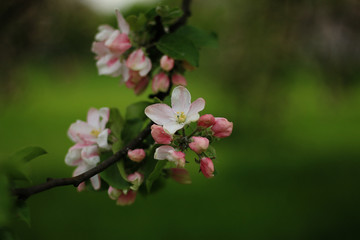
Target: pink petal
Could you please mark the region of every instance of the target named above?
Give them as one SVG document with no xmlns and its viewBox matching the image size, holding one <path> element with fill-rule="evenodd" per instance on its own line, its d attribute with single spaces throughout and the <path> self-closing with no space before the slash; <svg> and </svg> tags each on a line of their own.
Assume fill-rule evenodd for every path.
<svg viewBox="0 0 360 240">
<path fill-rule="evenodd" d="M 172 108 L 174 111 L 175 112 L 183 112 L 186 114 L 189 110 L 191 103 L 191 97 L 190 93 L 186 88 L 182 86 L 177 86 L 179 87 L 174 88 L 171 98 Z"/>
<path fill-rule="evenodd" d="M 130 33 L 130 29 L 129 25 L 126 21 L 122 15 L 119 11 L 119 10 L 116 9 L 115 11 L 117 18 L 119 29 L 120 29 L 122 33 L 124 33 L 128 35 Z"/>
<path fill-rule="evenodd" d="M 154 122 L 159 125 L 164 125 L 171 122 L 176 122 L 175 114 L 171 108 L 168 105 L 164 104 L 154 104 L 145 108 L 145 114 Z"/>
<path fill-rule="evenodd" d="M 114 30 L 111 26 L 107 25 L 100 25 L 98 28 L 99 32 L 96 34 L 95 39 L 98 41 L 104 41 L 108 39 L 111 34 L 112 34 Z"/>
<path fill-rule="evenodd" d="M 72 148 L 74 147 L 70 148 L 67 154 L 66 155 L 65 159 L 65 163 L 70 166 L 76 166 L 82 161 L 81 156 L 81 148 Z"/>
<path fill-rule="evenodd" d="M 96 145 L 92 145 L 90 146 L 84 147 L 81 152 L 81 156 L 85 163 L 89 165 L 89 169 L 97 165 L 96 164 L 100 162 L 99 151 L 98 147 Z"/>
<path fill-rule="evenodd" d="M 170 153 L 175 151 L 173 147 L 167 145 L 163 145 L 156 149 L 154 156 L 155 159 L 159 160 L 163 160 L 167 159 Z"/>
<path fill-rule="evenodd" d="M 80 120 L 79 120 L 75 123 L 71 124 L 70 129 L 69 127 L 68 133 L 69 137 L 75 142 L 85 142 L 89 143 L 95 141 L 95 139 L 93 135 L 91 135 L 91 132 L 93 129 L 94 128 L 87 123 Z"/>
<path fill-rule="evenodd" d="M 98 70 L 99 75 L 107 75 L 115 77 L 119 76 L 121 74 L 122 66 L 122 65 L 118 58 L 117 58 L 112 54 L 107 54 L 99 59 L 96 63 Z"/>
<path fill-rule="evenodd" d="M 106 56 L 104 55 L 109 54 L 109 50 L 108 49 L 105 45 L 104 42 L 93 42 L 91 51 L 98 55 L 99 57 Z"/>
<path fill-rule="evenodd" d="M 186 123 L 188 123 L 196 121 L 200 118 L 199 112 L 203 110 L 205 106 L 205 100 L 202 98 L 198 98 L 198 99 L 194 101 L 191 105 L 189 110 L 187 114 Z"/>
<path fill-rule="evenodd" d="M 98 110 L 94 108 L 90 108 L 87 115 L 87 123 L 93 127 L 97 129 L 101 128 L 100 127 L 99 118 L 99 112 Z"/>
</svg>

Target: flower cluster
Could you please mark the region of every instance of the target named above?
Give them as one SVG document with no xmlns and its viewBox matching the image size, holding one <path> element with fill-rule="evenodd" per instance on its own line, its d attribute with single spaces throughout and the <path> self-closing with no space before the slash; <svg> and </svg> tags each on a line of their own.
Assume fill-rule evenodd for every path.
<svg viewBox="0 0 360 240">
<path fill-rule="evenodd" d="M 157 148 L 155 152 L 154 158 L 158 160 L 167 160 L 174 163 L 179 168 L 184 168 L 186 163 L 185 156 L 185 151 L 189 148 L 200 157 L 196 162 L 200 164 L 200 169 L 206 178 L 210 178 L 214 176 L 214 165 L 211 158 L 206 153 L 211 142 L 214 138 L 222 138 L 230 136 L 234 125 L 225 118 L 215 118 L 210 114 L 206 114 L 200 117 L 199 112 L 203 110 L 205 106 L 205 99 L 199 98 L 191 103 L 191 96 L 189 91 L 185 87 L 179 86 L 173 90 L 171 98 L 171 107 L 165 104 L 155 104 L 148 106 L 145 110 L 145 114 L 155 123 L 151 128 L 151 134 L 156 143 L 164 145 Z M 184 128 L 188 128 L 191 122 L 197 122 L 197 128 L 187 135 Z M 182 129 L 182 133 L 178 131 Z"/>
<path fill-rule="evenodd" d="M 65 158 L 66 165 L 77 166 L 72 176 L 77 176 L 89 170 L 97 165 L 100 161 L 100 151 L 103 150 L 109 149 L 108 136 L 110 134 L 110 130 L 106 128 L 109 117 L 109 108 L 102 108 L 98 110 L 92 107 L 87 114 L 87 122 L 79 120 L 72 124 L 71 125 L 68 131 L 68 137 L 76 144 L 70 148 Z M 89 179 L 93 187 L 96 190 L 100 189 L 101 185 L 100 176 L 96 175 Z M 84 182 L 78 186 L 78 190 L 81 191 L 86 187 Z"/>
<path fill-rule="evenodd" d="M 143 93 L 152 79 L 151 87 L 154 94 L 161 92 L 167 92 L 170 86 L 170 78 L 173 85 L 187 85 L 186 78 L 175 69 L 176 64 L 182 69 L 183 61 L 176 61 L 171 57 L 164 55 L 159 59 L 152 59 L 156 62 L 155 65 L 160 65 L 160 70 L 154 69 L 154 65 L 148 55 L 147 45 L 152 44 L 140 40 L 136 31 L 131 31 L 130 26 L 118 10 L 116 11 L 118 30 L 108 25 L 103 25 L 99 26 L 95 39 L 92 45 L 92 51 L 97 55 L 95 57 L 99 75 L 105 75 L 113 77 L 122 76 L 122 81 L 128 88 L 133 89 L 136 95 Z"/>
</svg>

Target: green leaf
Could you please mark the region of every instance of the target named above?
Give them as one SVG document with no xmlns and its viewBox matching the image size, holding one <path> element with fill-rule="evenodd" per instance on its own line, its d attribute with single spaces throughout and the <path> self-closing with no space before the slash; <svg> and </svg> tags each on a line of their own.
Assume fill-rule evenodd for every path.
<svg viewBox="0 0 360 240">
<path fill-rule="evenodd" d="M 114 108 L 111 108 L 110 111 L 110 115 L 109 120 L 107 125 L 110 129 L 112 134 L 118 139 L 121 139 L 121 132 L 123 128 L 124 124 L 124 120 L 120 113 L 118 109 Z"/>
<path fill-rule="evenodd" d="M 157 49 L 162 52 L 162 53 L 171 57 L 177 60 L 185 60 L 191 64 L 192 65 L 197 67 L 199 64 L 199 51 L 192 41 L 187 38 L 179 33 L 175 32 L 175 33 L 168 34 L 163 36 L 156 45 Z"/>
<path fill-rule="evenodd" d="M 210 145 L 209 145 L 207 150 L 205 152 L 208 157 L 212 158 L 216 158 L 216 152 L 215 148 Z"/>
<path fill-rule="evenodd" d="M 146 101 L 142 101 L 133 104 L 127 107 L 126 115 L 125 119 L 127 120 L 125 121 L 134 120 L 143 120 L 147 119 L 147 118 L 144 112 L 145 108 L 151 104 L 150 102 Z"/>
<path fill-rule="evenodd" d="M 31 226 L 30 211 L 25 201 L 18 201 L 16 205 L 17 209 L 17 214 L 19 218 L 27 223 L 29 227 Z"/>
<path fill-rule="evenodd" d="M 128 182 L 127 175 L 125 170 L 124 161 L 121 161 L 117 163 L 117 167 L 121 176 L 124 180 Z"/>
<path fill-rule="evenodd" d="M 130 26 L 131 30 L 134 31 L 138 31 L 142 30 L 145 26 L 147 19 L 147 17 L 143 14 L 142 13 L 138 16 L 132 15 L 126 18 L 126 20 Z"/>
<path fill-rule="evenodd" d="M 26 162 L 27 162 L 39 156 L 43 155 L 47 153 L 43 148 L 39 147 L 27 147 L 23 149 L 18 151 L 11 156 L 10 158 L 13 160 L 20 160 Z"/>
<path fill-rule="evenodd" d="M 136 121 L 127 121 L 124 128 L 122 132 L 122 139 L 125 144 L 129 143 L 131 141 L 136 137 L 138 136 L 138 135 L 141 131 L 143 129 L 144 123 L 143 121 L 138 120 Z"/>
<path fill-rule="evenodd" d="M 114 154 L 121 150 L 123 145 L 122 141 L 121 140 L 120 138 L 119 140 L 112 144 L 112 150 Z"/>
<path fill-rule="evenodd" d="M 117 166 L 115 165 L 113 165 L 109 167 L 104 171 L 100 173 L 101 178 L 105 181 L 111 186 L 118 189 L 127 189 L 131 186 L 130 185 L 127 181 L 126 182 L 123 178 L 120 174 L 120 173 Z M 112 152 L 105 152 L 100 155 L 101 161 L 103 161 L 107 159 L 111 156 L 112 156 Z"/>
<path fill-rule="evenodd" d="M 180 28 L 176 31 L 176 33 L 183 36 L 192 41 L 197 48 L 206 47 L 214 47 L 214 48 L 218 47 L 218 39 L 217 35 L 213 32 L 207 32 L 207 31 L 191 26 L 187 25 Z"/>
<path fill-rule="evenodd" d="M 155 167 L 155 168 L 149 176 L 146 181 L 146 187 L 148 192 L 152 191 L 151 190 L 152 184 L 159 178 L 161 174 L 163 169 L 167 163 L 166 159 L 161 161 L 158 161 Z"/>
<path fill-rule="evenodd" d="M 4 175 L 0 175 L 0 228 L 7 224 L 9 219 L 9 211 L 11 208 L 11 202 L 8 183 L 8 179 Z"/>
</svg>

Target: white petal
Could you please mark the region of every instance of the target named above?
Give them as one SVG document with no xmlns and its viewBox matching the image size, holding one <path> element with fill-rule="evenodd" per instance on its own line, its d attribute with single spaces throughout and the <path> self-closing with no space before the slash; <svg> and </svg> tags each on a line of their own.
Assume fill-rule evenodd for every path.
<svg viewBox="0 0 360 240">
<path fill-rule="evenodd" d="M 176 122 L 176 116 L 172 109 L 167 105 L 165 104 L 154 104 L 145 108 L 145 114 L 154 122 L 159 125 L 164 125 L 172 122 Z"/>
<path fill-rule="evenodd" d="M 87 123 L 96 129 L 100 129 L 99 116 L 99 112 L 98 110 L 94 108 L 90 108 L 87 115 Z"/>
<path fill-rule="evenodd" d="M 180 124 L 176 122 L 170 122 L 170 123 L 163 125 L 163 129 L 168 133 L 172 135 L 177 131 L 185 126 L 183 125 L 185 124 Z"/>
<path fill-rule="evenodd" d="M 65 163 L 70 166 L 77 166 L 82 161 L 81 156 L 81 152 L 82 148 L 78 147 L 77 148 L 76 145 L 69 149 L 68 153 L 66 155 L 65 159 Z"/>
<path fill-rule="evenodd" d="M 96 140 L 96 141 L 100 148 L 108 149 L 109 148 L 108 141 L 107 142 L 108 138 L 109 129 L 108 131 L 108 129 L 104 129 L 98 136 Z"/>
<path fill-rule="evenodd" d="M 122 33 L 118 30 L 113 31 L 111 34 L 110 34 L 108 38 L 105 42 L 105 46 L 108 47 L 110 47 L 115 39 L 119 36 L 117 35 L 119 35 Z"/>
<path fill-rule="evenodd" d="M 99 110 L 100 122 L 100 130 L 106 129 L 105 128 L 105 127 L 109 119 L 109 116 L 110 112 L 109 108 L 105 107 L 104 108 L 100 108 Z"/>
<path fill-rule="evenodd" d="M 101 57 L 106 55 L 109 54 L 109 49 L 105 46 L 104 42 L 93 42 L 91 50 L 93 52 L 99 56 Z"/>
<path fill-rule="evenodd" d="M 142 68 L 139 72 L 139 75 L 143 77 L 147 75 L 150 71 L 152 67 L 151 61 L 147 56 L 145 61 L 146 63 L 146 64 L 143 69 Z"/>
<path fill-rule="evenodd" d="M 98 174 L 90 178 L 91 183 L 93 187 L 95 190 L 99 190 L 101 186 L 101 182 L 100 177 Z"/>
<path fill-rule="evenodd" d="M 88 165 L 85 163 L 80 164 L 78 167 L 77 167 L 73 173 L 73 176 L 77 176 L 80 175 L 90 169 Z"/>
<path fill-rule="evenodd" d="M 86 164 L 88 164 L 90 168 L 94 166 L 96 166 L 96 164 L 100 162 L 99 151 L 97 146 L 95 145 L 90 145 L 92 146 L 87 146 L 83 148 L 81 152 L 81 156 Z"/>
<path fill-rule="evenodd" d="M 98 28 L 99 32 L 96 34 L 95 39 L 98 41 L 103 41 L 109 38 L 109 37 L 112 33 L 114 30 L 111 26 L 107 25 L 100 25 Z"/>
<path fill-rule="evenodd" d="M 127 82 L 129 80 L 130 76 L 129 68 L 126 66 L 126 62 L 124 61 L 121 62 L 121 67 L 120 71 L 121 71 L 122 78 L 121 82 Z"/>
<path fill-rule="evenodd" d="M 126 21 L 122 15 L 119 11 L 119 10 L 116 9 L 116 13 L 119 29 L 120 29 L 122 33 L 124 33 L 128 35 L 130 33 L 130 29 L 129 25 Z"/>
<path fill-rule="evenodd" d="M 163 145 L 156 149 L 154 156 L 154 159 L 160 160 L 164 160 L 168 158 L 169 154 L 174 151 L 174 148 L 170 146 L 166 145 Z"/>
<path fill-rule="evenodd" d="M 107 75 L 115 77 L 119 76 L 121 74 L 122 64 L 121 65 L 120 61 L 115 61 L 115 57 L 116 58 L 113 54 L 108 54 L 106 55 L 101 57 L 96 63 L 98 70 L 99 75 Z"/>
<path fill-rule="evenodd" d="M 179 87 L 174 88 L 171 98 L 172 108 L 174 111 L 175 112 L 183 112 L 186 114 L 189 110 L 191 103 L 191 97 L 190 93 L 186 88 L 182 86 L 177 86 Z"/>
<path fill-rule="evenodd" d="M 186 120 L 186 124 L 192 122 L 197 121 L 199 118 L 200 117 L 199 112 L 203 110 L 205 106 L 205 100 L 202 98 L 198 98 L 198 99 L 194 101 L 191 105 L 189 110 L 186 116 L 187 116 Z"/>
<path fill-rule="evenodd" d="M 95 139 L 93 135 L 91 135 L 91 132 L 94 128 L 87 123 L 80 120 L 79 120 L 75 123 L 71 124 L 71 125 L 68 131 L 68 136 L 75 142 L 90 142 L 95 141 Z"/>
</svg>

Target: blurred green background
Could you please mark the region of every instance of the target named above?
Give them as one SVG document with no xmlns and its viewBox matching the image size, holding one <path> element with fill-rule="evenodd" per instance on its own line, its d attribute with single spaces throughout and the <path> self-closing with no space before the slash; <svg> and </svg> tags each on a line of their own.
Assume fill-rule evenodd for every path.
<svg viewBox="0 0 360 240">
<path fill-rule="evenodd" d="M 207 104 L 203 112 L 225 117 L 234 122 L 233 136 L 216 143 L 217 155 L 215 166 L 219 174 L 214 178 L 209 180 L 198 174 L 196 165 L 192 162 L 189 167 L 193 181 L 192 185 L 181 185 L 169 180 L 165 189 L 145 198 L 139 196 L 131 207 L 118 207 L 105 193 L 77 193 L 76 189 L 69 186 L 55 189 L 32 196 L 28 201 L 32 220 L 31 227 L 18 220 L 12 227 L 21 239 L 217 239 L 221 238 L 264 239 L 359 239 L 360 125 L 360 46 L 360 3 L 355 0 L 257 0 L 220 1 L 210 0 L 194 0 L 192 6 L 193 15 L 189 24 L 217 32 L 219 37 L 219 49 L 204 49 L 201 53 L 200 68 L 186 74 L 193 99 L 203 96 Z M 115 78 L 98 76 L 93 54 L 89 50 L 98 25 L 105 23 L 116 25 L 114 15 L 98 14 L 80 2 L 43 0 L 33 1 L 17 0 L 1 4 L 1 32 L 5 33 L 0 40 L 1 61 L 0 72 L 0 118 L 1 132 L 0 157 L 9 155 L 24 146 L 42 146 L 50 153 L 28 164 L 34 184 L 42 182 L 48 177 L 70 177 L 74 168 L 64 165 L 64 157 L 71 143 L 66 134 L 69 125 L 77 119 L 85 119 L 89 107 L 119 107 L 122 112 L 131 103 L 146 98 L 147 94 L 137 97 Z M 122 11 L 127 15 L 150 7 L 138 5 Z M 180 6 L 180 1 L 162 1 L 175 6 Z"/>
</svg>

